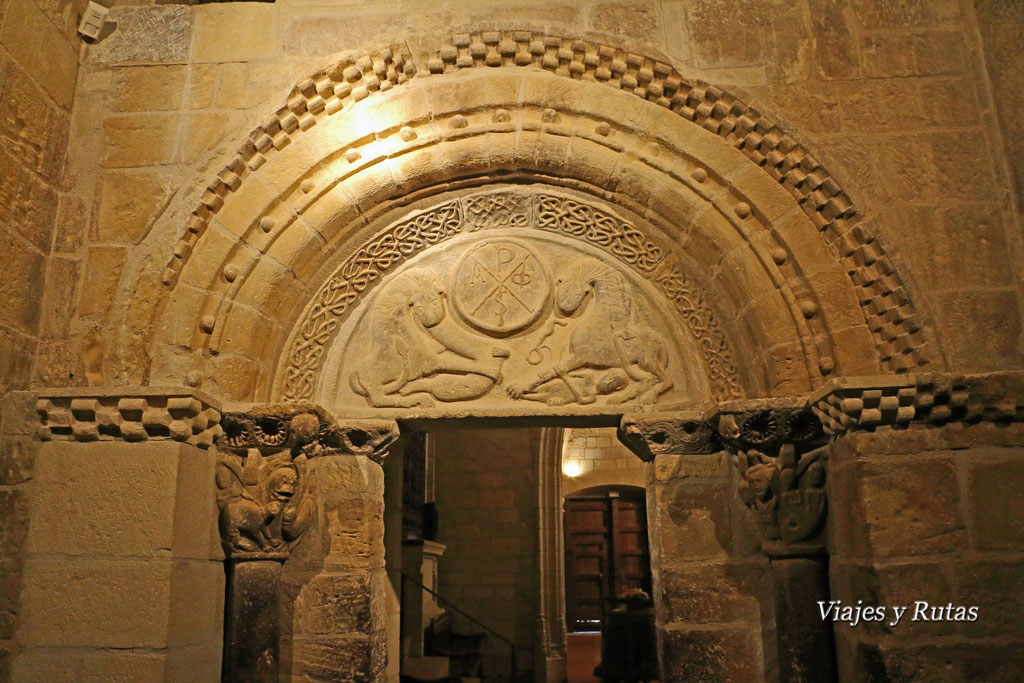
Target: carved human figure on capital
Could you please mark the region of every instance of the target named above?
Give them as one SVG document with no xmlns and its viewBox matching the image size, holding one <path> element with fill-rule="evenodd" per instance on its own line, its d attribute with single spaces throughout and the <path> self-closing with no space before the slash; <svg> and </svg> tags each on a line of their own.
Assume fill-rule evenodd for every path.
<svg viewBox="0 0 1024 683">
<path fill-rule="evenodd" d="M 505 390 L 511 398 L 534 400 L 556 405 L 573 402 L 583 404 L 595 403 L 598 396 L 607 396 L 607 402 L 613 404 L 627 403 L 652 404 L 673 385 L 668 376 L 668 349 L 656 333 L 641 323 L 634 309 L 634 301 L 625 278 L 611 268 L 592 259 L 581 259 L 567 267 L 555 282 L 555 317 L 549 320 L 527 359 L 531 364 L 539 365 L 548 349 L 543 343 L 560 326 L 572 325 L 568 343 L 559 360 L 527 384 L 508 383 Z"/>
<path fill-rule="evenodd" d="M 449 314 L 446 289 L 434 274 L 422 268 L 410 268 L 387 283 L 375 302 L 370 319 L 370 351 L 349 375 L 350 388 L 375 407 L 430 407 L 435 400 L 447 402 L 471 400 L 481 397 L 502 380 L 501 367 L 510 352 L 502 347 L 489 347 L 457 327 Z"/>
</svg>

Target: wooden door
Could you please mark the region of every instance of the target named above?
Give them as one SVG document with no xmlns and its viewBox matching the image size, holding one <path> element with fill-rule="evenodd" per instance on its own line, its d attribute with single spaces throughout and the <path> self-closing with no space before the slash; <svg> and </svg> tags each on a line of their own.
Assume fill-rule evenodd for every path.
<svg viewBox="0 0 1024 683">
<path fill-rule="evenodd" d="M 587 497 L 566 499 L 564 507 L 566 578 L 566 617 L 568 632 L 601 631 L 606 612 L 613 607 L 611 600 L 637 588 L 652 593 L 647 531 L 645 499 L 637 497 L 605 497 Z"/>
<path fill-rule="evenodd" d="M 630 591 L 639 589 L 651 594 L 651 581 L 646 512 L 646 503 L 644 499 L 628 498 L 609 498 L 611 508 L 612 560 L 613 597 L 620 597 Z"/>
<path fill-rule="evenodd" d="M 609 507 L 604 500 L 567 500 L 564 507 L 566 567 L 566 610 L 567 628 L 570 632 L 593 631 L 601 630 L 604 613 L 604 599 L 608 594 L 610 536 L 611 524 Z"/>
</svg>

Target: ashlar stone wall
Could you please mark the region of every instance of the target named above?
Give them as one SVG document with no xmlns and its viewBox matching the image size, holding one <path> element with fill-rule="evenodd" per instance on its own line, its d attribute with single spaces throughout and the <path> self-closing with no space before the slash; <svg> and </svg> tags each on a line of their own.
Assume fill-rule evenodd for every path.
<svg viewBox="0 0 1024 683">
<path fill-rule="evenodd" d="M 501 429 L 435 433 L 435 500 L 438 510 L 438 541 L 447 546 L 438 568 L 439 593 L 517 645 L 521 669 L 532 667 L 536 625 L 539 616 L 537 550 L 537 463 L 539 448 L 539 429 Z M 509 647 L 491 635 L 483 647 L 485 674 L 490 681 L 509 681 Z M 480 632 L 480 627 L 453 613 L 453 629 L 462 633 Z"/>
<path fill-rule="evenodd" d="M 502 2 L 344 5 L 299 2 L 117 7 L 111 15 L 111 33 L 84 51 L 71 136 L 66 238 L 61 239 L 62 270 L 52 278 L 54 318 L 36 381 L 44 385 L 146 380 L 153 307 L 160 297 L 162 272 L 204 190 L 236 153 L 247 132 L 269 119 L 286 101 L 291 87 L 347 50 L 374 48 L 396 39 L 423 57 L 454 34 L 488 27 L 517 28 L 592 39 L 667 58 L 687 75 L 726 89 L 777 120 L 821 160 L 855 202 L 875 239 L 867 259 L 887 254 L 940 349 L 936 361 L 968 372 L 1020 366 L 1020 235 L 1012 208 L 1005 126 L 1000 128 L 986 63 L 1000 63 L 998 83 L 1014 82 L 1013 57 L 987 61 L 977 25 L 990 26 L 989 9 L 951 0 L 917 3 L 855 0 L 843 9 L 817 0 L 781 3 L 761 0 L 735 5 L 714 0 L 691 2 L 594 2 L 508 5 Z M 245 398 L 258 382 L 264 360 L 235 354 L 227 344 L 208 360 L 221 392 Z M 261 277 L 289 280 L 295 274 L 268 262 Z M 185 338 L 170 328 L 156 337 Z M 775 363 L 797 363 L 800 358 L 779 356 Z M 200 295 L 185 287 L 176 296 Z"/>
<path fill-rule="evenodd" d="M 580 470 L 579 475 L 571 477 L 562 472 L 562 497 L 582 489 L 610 484 L 629 485 L 643 488 L 646 483 L 646 469 L 644 463 L 616 439 L 615 429 L 605 428 L 570 428 L 565 430 L 565 435 L 562 456 L 563 467 L 568 462 L 578 463 Z"/>
<path fill-rule="evenodd" d="M 75 179 L 64 175 L 64 163 L 77 80 L 80 43 L 75 31 L 85 0 L 34 1 L 16 0 L 0 6 L 0 216 L 0 250 L 3 254 L 0 277 L 0 394 L 29 386 L 37 343 L 46 358 L 52 349 L 50 340 L 64 339 L 73 302 L 62 296 L 79 278 L 81 260 L 76 252 L 84 238 L 80 223 L 82 208 L 65 192 Z M 67 383 L 72 378 L 51 376 L 48 369 L 42 370 L 47 382 Z"/>
<path fill-rule="evenodd" d="M 1010 681 L 1018 679 L 1024 662 L 1024 524 L 1015 510 L 1024 496 L 1024 455 L 1020 425 L 956 424 L 937 429 L 848 434 L 830 446 L 829 501 L 844 501 L 843 507 L 833 509 L 830 545 L 832 599 L 851 605 L 885 606 L 887 611 L 885 621 L 837 622 L 835 627 L 840 680 L 967 680 Z M 897 622 L 894 607 L 908 608 Z M 958 610 L 976 608 L 975 617 Z"/>
</svg>

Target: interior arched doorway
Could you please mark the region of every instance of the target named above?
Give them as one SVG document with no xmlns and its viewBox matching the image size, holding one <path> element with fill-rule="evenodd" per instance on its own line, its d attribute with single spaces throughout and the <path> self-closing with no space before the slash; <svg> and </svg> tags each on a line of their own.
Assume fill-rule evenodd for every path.
<svg viewBox="0 0 1024 683">
<path fill-rule="evenodd" d="M 845 192 L 810 152 L 760 113 L 713 86 L 690 81 L 661 60 L 595 42 L 511 31 L 458 35 L 418 62 L 401 45 L 345 60 L 302 81 L 271 121 L 253 131 L 203 194 L 161 271 L 149 259 L 134 273 L 134 285 L 162 282 L 160 298 L 134 298 L 135 286 L 125 287 L 112 344 L 122 374 L 152 385 L 184 383 L 228 402 L 320 403 L 344 420 L 399 420 L 405 425 L 521 418 L 554 425 L 563 417 L 616 427 L 626 413 L 674 415 L 622 426 L 649 458 L 709 448 L 700 419 L 680 415 L 731 400 L 805 396 L 834 377 L 906 371 L 942 362 L 897 270 Z M 740 420 L 735 430 L 775 443 L 783 432 L 797 442 L 807 436 L 787 422 Z M 688 500 L 678 470 L 657 472 L 651 485 L 669 494 L 664 513 L 682 515 L 679 500 Z M 721 522 L 710 511 L 699 530 L 713 540 Z M 716 492 L 684 509 L 715 509 Z M 718 485 L 736 474 L 708 476 Z"/>
</svg>

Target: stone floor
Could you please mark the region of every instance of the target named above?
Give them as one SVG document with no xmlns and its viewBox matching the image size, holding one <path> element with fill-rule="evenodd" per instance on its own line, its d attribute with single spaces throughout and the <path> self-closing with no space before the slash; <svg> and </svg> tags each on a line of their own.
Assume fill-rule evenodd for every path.
<svg viewBox="0 0 1024 683">
<path fill-rule="evenodd" d="M 600 633 L 581 633 L 579 634 L 568 634 L 567 651 L 567 659 L 568 683 L 600 683 L 600 679 L 593 676 L 594 667 L 600 662 L 600 654 L 601 638 Z"/>
</svg>

